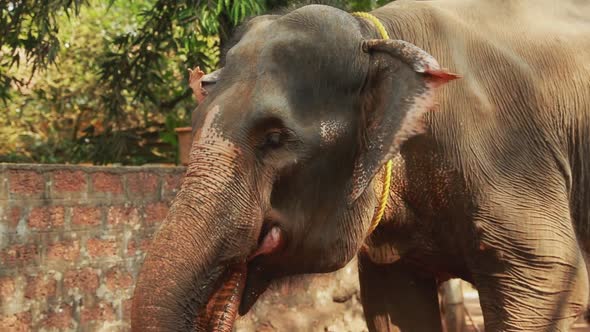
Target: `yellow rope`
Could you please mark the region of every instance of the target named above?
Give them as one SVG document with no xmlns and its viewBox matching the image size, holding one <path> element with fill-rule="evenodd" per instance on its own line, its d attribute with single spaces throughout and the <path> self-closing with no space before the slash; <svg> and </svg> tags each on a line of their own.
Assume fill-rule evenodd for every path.
<svg viewBox="0 0 590 332">
<path fill-rule="evenodd" d="M 385 171 L 381 196 L 380 196 L 378 209 L 372 220 L 371 225 L 368 231 L 368 234 L 372 233 L 377 226 L 378 226 L 382 219 L 385 211 L 388 196 L 390 187 L 391 181 L 392 161 L 390 159 L 385 166 Z"/>
<path fill-rule="evenodd" d="M 390 187 L 391 182 L 392 162 L 390 159 L 385 166 L 385 173 L 383 181 L 383 186 L 380 198 L 379 199 L 379 205 L 377 211 L 373 217 L 368 233 L 371 234 L 381 221 L 383 217 L 385 210 Z M 362 12 L 353 12 L 352 15 L 366 19 L 373 23 L 377 29 L 383 39 L 389 39 L 389 36 L 385 28 L 381 22 L 373 15 L 368 13 Z"/>
<path fill-rule="evenodd" d="M 373 15 L 369 13 L 361 12 L 353 12 L 352 15 L 366 19 L 373 23 L 377 29 L 383 39 L 389 39 L 389 36 L 385 28 L 381 22 Z"/>
</svg>

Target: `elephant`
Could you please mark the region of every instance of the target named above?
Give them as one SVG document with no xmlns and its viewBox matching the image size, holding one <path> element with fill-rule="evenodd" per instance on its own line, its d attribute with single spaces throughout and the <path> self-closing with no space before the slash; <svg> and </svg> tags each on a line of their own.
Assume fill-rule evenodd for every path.
<svg viewBox="0 0 590 332">
<path fill-rule="evenodd" d="M 163 224 L 153 238 L 137 280 L 131 308 L 132 331 L 230 331 L 238 314 L 245 315 L 271 282 L 295 275 L 332 272 L 358 256 L 362 304 L 369 331 L 441 331 L 437 285 L 448 278 L 460 278 L 473 284 L 479 291 L 486 331 L 567 331 L 574 321 L 586 313 L 589 294 L 590 209 L 590 71 L 590 2 L 578 0 L 509 0 L 485 1 L 455 0 L 409 1 L 399 0 L 370 12 L 377 22 L 325 5 L 308 5 L 282 13 L 255 16 L 237 30 L 219 71 L 201 78 L 203 100 L 192 113 L 193 139 L 185 178 Z M 377 25 L 382 24 L 390 38 L 382 38 Z M 385 204 L 383 215 L 375 222 L 378 206 Z"/>
</svg>

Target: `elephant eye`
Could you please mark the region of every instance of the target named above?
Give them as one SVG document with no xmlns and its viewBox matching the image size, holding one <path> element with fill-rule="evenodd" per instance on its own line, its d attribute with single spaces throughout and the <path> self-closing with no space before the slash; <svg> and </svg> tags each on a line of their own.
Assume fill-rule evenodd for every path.
<svg viewBox="0 0 590 332">
<path fill-rule="evenodd" d="M 264 146 L 270 148 L 279 148 L 282 144 L 282 133 L 278 131 L 272 131 L 268 133 L 267 134 L 264 141 Z"/>
</svg>

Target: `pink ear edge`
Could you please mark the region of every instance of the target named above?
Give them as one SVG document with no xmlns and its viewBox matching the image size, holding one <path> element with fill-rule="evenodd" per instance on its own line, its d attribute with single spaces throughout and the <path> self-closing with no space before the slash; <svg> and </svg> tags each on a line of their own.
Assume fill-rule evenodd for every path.
<svg viewBox="0 0 590 332">
<path fill-rule="evenodd" d="M 437 70 L 430 69 L 426 69 L 424 73 L 428 76 L 428 81 L 431 82 L 432 86 L 435 88 L 447 83 L 450 81 L 461 78 L 463 76 L 448 71 L 444 69 L 435 69 Z"/>
</svg>

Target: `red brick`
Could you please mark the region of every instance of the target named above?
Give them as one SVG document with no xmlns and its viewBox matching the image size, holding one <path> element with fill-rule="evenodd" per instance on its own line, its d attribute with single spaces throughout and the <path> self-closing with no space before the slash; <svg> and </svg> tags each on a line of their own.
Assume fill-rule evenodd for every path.
<svg viewBox="0 0 590 332">
<path fill-rule="evenodd" d="M 133 256 L 140 253 L 145 253 L 147 250 L 150 244 L 150 240 L 148 239 L 143 239 L 138 242 L 134 240 L 132 240 L 128 242 L 127 251 L 127 255 L 129 256 Z"/>
<path fill-rule="evenodd" d="M 115 320 L 115 311 L 111 304 L 101 302 L 91 307 L 86 307 L 81 310 L 81 314 L 80 318 L 82 324 L 86 323 L 90 321 L 98 321 L 102 322 Z"/>
<path fill-rule="evenodd" d="M 106 274 L 106 287 L 112 291 L 123 290 L 127 289 L 133 286 L 133 278 L 130 273 L 127 272 L 124 268 L 118 267 L 112 267 Z"/>
<path fill-rule="evenodd" d="M 0 307 L 4 302 L 5 300 L 9 302 L 15 292 L 15 282 L 13 278 L 7 277 L 4 277 L 0 278 Z"/>
<path fill-rule="evenodd" d="M 29 227 L 36 230 L 47 230 L 51 228 L 63 227 L 64 223 L 64 207 L 60 206 L 43 206 L 41 207 L 36 207 L 32 209 L 29 215 L 28 222 Z"/>
<path fill-rule="evenodd" d="M 136 207 L 128 206 L 113 206 L 109 208 L 107 216 L 107 223 L 110 225 L 116 225 L 125 224 L 134 225 L 139 223 L 139 213 Z"/>
<path fill-rule="evenodd" d="M 80 244 L 78 240 L 71 241 L 65 241 L 52 244 L 48 246 L 46 256 L 48 260 L 55 261 L 73 261 L 77 260 L 80 255 Z"/>
<path fill-rule="evenodd" d="M 71 307 L 67 305 L 62 305 L 58 307 L 53 307 L 51 312 L 47 313 L 47 317 L 41 324 L 45 327 L 55 328 L 60 329 L 64 329 L 73 328 L 73 311 Z"/>
<path fill-rule="evenodd" d="M 0 331 L 21 332 L 31 331 L 31 316 L 30 312 L 22 312 L 17 314 L 6 316 L 0 316 Z"/>
<path fill-rule="evenodd" d="M 0 208 L 0 211 L 6 211 L 6 213 L 4 213 L 0 212 L 0 222 L 4 223 L 12 230 L 16 229 L 20 220 L 22 209 L 21 207 L 14 206 L 12 207 L 6 207 L 5 210 L 2 208 Z"/>
<path fill-rule="evenodd" d="M 55 296 L 56 292 L 57 283 L 53 276 L 49 275 L 41 276 L 29 277 L 27 281 L 27 285 L 25 289 L 25 297 L 29 299 L 35 299 L 44 298 L 52 296 Z"/>
<path fill-rule="evenodd" d="M 167 214 L 169 208 L 167 203 L 163 202 L 158 202 L 154 203 L 151 203 L 145 206 L 145 219 L 146 223 L 151 224 L 158 223 L 162 222 L 165 218 Z"/>
<path fill-rule="evenodd" d="M 118 250 L 117 241 L 113 240 L 89 239 L 88 238 L 86 246 L 89 256 L 94 257 L 98 257 L 117 256 Z"/>
<path fill-rule="evenodd" d="M 45 186 L 45 182 L 43 174 L 34 171 L 26 170 L 9 170 L 9 184 L 10 192 L 16 194 L 23 194 L 27 195 L 36 194 L 40 194 L 44 192 Z"/>
<path fill-rule="evenodd" d="M 7 172 L 0 172 L 0 200 L 5 200 L 9 199 L 8 180 L 7 176 Z"/>
<path fill-rule="evenodd" d="M 142 196 L 157 195 L 158 180 L 158 176 L 156 174 L 143 172 L 137 173 L 131 173 L 127 175 L 127 185 L 129 192 L 138 195 Z"/>
<path fill-rule="evenodd" d="M 38 256 L 38 249 L 36 245 L 30 244 L 25 245 L 15 245 L 4 249 L 0 254 L 0 266 L 6 266 L 25 265 L 30 263 L 35 260 Z"/>
<path fill-rule="evenodd" d="M 136 241 L 132 240 L 128 242 L 127 249 L 127 256 L 131 256 L 136 255 L 137 246 Z"/>
<path fill-rule="evenodd" d="M 120 175 L 112 173 L 100 172 L 92 174 L 92 187 L 95 192 L 106 192 L 115 194 L 119 194 L 123 193 L 123 183 Z"/>
<path fill-rule="evenodd" d="M 174 196 L 180 189 L 184 175 L 184 174 L 179 173 L 177 174 L 167 174 L 162 177 L 163 181 L 162 184 L 163 194 L 166 196 Z"/>
<path fill-rule="evenodd" d="M 66 192 L 77 192 L 86 191 L 86 174 L 82 171 L 63 170 L 61 171 L 57 171 L 53 173 L 53 192 L 59 193 Z"/>
<path fill-rule="evenodd" d="M 72 214 L 72 224 L 79 226 L 95 226 L 101 224 L 102 215 L 100 207 L 74 207 Z"/>
<path fill-rule="evenodd" d="M 86 292 L 93 292 L 97 289 L 99 285 L 99 281 L 97 271 L 91 268 L 82 268 L 84 269 L 72 270 L 66 272 L 64 278 L 64 286 L 66 289 L 73 288 L 78 288 Z"/>
</svg>

